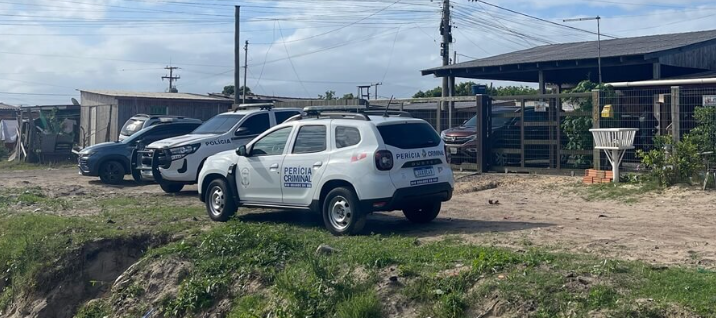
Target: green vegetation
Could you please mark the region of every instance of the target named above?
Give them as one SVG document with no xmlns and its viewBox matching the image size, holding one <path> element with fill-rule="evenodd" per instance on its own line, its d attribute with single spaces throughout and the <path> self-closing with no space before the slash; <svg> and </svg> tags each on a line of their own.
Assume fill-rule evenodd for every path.
<svg viewBox="0 0 716 318">
<path fill-rule="evenodd" d="M 656 182 L 650 181 L 634 181 L 617 184 L 613 183 L 597 184 L 586 186 L 580 184 L 578 186 L 582 191 L 582 197 L 587 201 L 610 200 L 618 201 L 626 203 L 634 203 L 638 201 L 639 197 L 645 194 L 659 191 L 663 188 Z"/>
<path fill-rule="evenodd" d="M 522 251 L 465 244 L 455 235 L 439 241 L 422 242 L 410 237 L 374 235 L 336 238 L 320 228 L 308 228 L 284 224 L 243 223 L 240 216 L 224 224 L 208 223 L 200 206 L 182 206 L 167 195 L 154 198 L 142 198 L 142 202 L 129 198 L 105 198 L 92 203 L 74 202 L 72 208 L 90 204 L 100 209 L 99 215 L 90 217 L 62 217 L 37 213 L 10 212 L 7 205 L 0 206 L 0 273 L 0 282 L 8 281 L 8 286 L 0 285 L 0 313 L 14 300 L 35 289 L 43 272 L 57 268 L 58 262 L 75 250 L 96 239 L 124 239 L 148 234 L 155 237 L 180 236 L 174 242 L 152 248 L 144 255 L 143 267 L 171 259 L 192 265 L 180 278 L 177 291 L 153 304 L 143 303 L 143 297 L 153 294 L 141 274 L 103 298 L 87 303 L 77 312 L 77 317 L 120 316 L 113 305 L 129 298 L 143 314 L 153 307 L 156 314 L 168 317 L 187 317 L 212 310 L 221 302 L 230 302 L 229 318 L 279 317 L 380 317 L 390 314 L 391 303 L 417 310 L 420 316 L 443 317 L 479 316 L 497 304 L 507 316 L 554 317 L 562 316 L 589 317 L 595 312 L 618 317 L 664 317 L 674 308 L 703 316 L 716 316 L 716 273 L 702 269 L 653 267 L 647 264 L 570 254 L 552 253 L 529 247 Z M 53 203 L 34 188 L 2 192 L 2 202 L 15 202 L 22 193 L 35 198 L 35 205 L 45 207 Z M 326 243 L 339 251 L 330 255 L 316 254 L 316 247 Z M 612 194 L 605 185 L 602 192 Z"/>
<path fill-rule="evenodd" d="M 537 89 L 526 86 L 516 86 L 494 87 L 489 86 L 487 94 L 494 96 L 504 96 L 527 95 L 537 94 L 538 93 Z M 455 96 L 472 96 L 472 86 L 478 84 L 472 81 L 468 81 L 457 84 L 455 88 Z M 442 87 L 439 86 L 424 92 L 422 90 L 413 95 L 413 98 L 417 98 L 442 97 Z"/>
<path fill-rule="evenodd" d="M 13 161 L 0 160 L 0 171 L 6 171 L 29 170 L 38 170 L 55 169 L 71 167 L 76 166 L 76 162 L 63 162 L 44 164 L 38 164 L 21 162 Z"/>
<path fill-rule="evenodd" d="M 80 308 L 74 318 L 103 318 L 109 316 L 110 312 L 110 308 L 108 304 L 103 301 L 95 301 L 87 304 Z"/>
<path fill-rule="evenodd" d="M 7 281 L 7 287 L 0 291 L 0 312 L 9 305 L 11 300 L 35 289 L 42 276 L 50 269 L 57 270 L 67 256 L 87 243 L 97 239 L 106 239 L 127 240 L 141 236 L 164 237 L 179 232 L 193 232 L 198 222 L 189 223 L 180 221 L 202 214 L 200 209 L 181 206 L 167 197 L 160 197 L 139 202 L 135 199 L 102 199 L 91 202 L 72 202 L 67 199 L 46 197 L 39 188 L 27 188 L 17 189 L 9 188 L 0 191 L 0 282 Z M 56 211 L 83 207 L 83 205 L 99 206 L 101 210 L 98 216 L 88 217 L 65 217 L 48 214 L 41 211 Z M 17 213 L 19 203 L 21 208 L 29 205 L 40 210 L 38 213 Z M 146 207 L 143 203 L 151 204 Z"/>
<path fill-rule="evenodd" d="M 672 146 L 673 142 L 672 137 L 668 136 L 658 136 L 654 138 L 654 149 L 647 151 L 637 150 L 637 156 L 641 158 L 645 168 L 649 171 L 648 176 L 653 180 L 664 186 L 670 186 L 681 182 L 690 183 L 699 171 L 703 171 L 703 159 L 699 154 L 699 146 L 696 139 L 690 135 L 686 135 L 678 142 Z M 672 149 L 667 151 L 667 144 Z"/>
</svg>

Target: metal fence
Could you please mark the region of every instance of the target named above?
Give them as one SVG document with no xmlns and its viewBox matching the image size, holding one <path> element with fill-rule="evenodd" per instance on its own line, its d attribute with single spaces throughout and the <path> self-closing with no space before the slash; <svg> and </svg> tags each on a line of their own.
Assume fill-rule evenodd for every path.
<svg viewBox="0 0 716 318">
<path fill-rule="evenodd" d="M 714 100 L 712 104 L 716 103 L 716 86 L 698 86 L 684 87 L 674 86 L 672 87 L 648 88 L 639 87 L 631 88 L 619 88 L 615 90 L 604 90 L 597 92 L 599 96 L 599 113 L 595 113 L 594 117 L 595 127 L 608 128 L 640 128 L 634 142 L 635 149 L 627 151 L 622 163 L 622 168 L 626 170 L 639 170 L 641 166 L 641 160 L 636 153 L 640 150 L 647 151 L 654 148 L 654 137 L 661 136 L 671 136 L 675 143 L 691 132 L 698 124 L 694 116 L 696 109 L 702 107 L 709 107 L 709 100 Z M 599 157 L 595 165 L 596 168 L 608 168 L 609 165 L 602 154 L 594 155 Z"/>
<path fill-rule="evenodd" d="M 461 170 L 528 172 L 566 172 L 589 168 L 606 169 L 610 167 L 605 155 L 594 149 L 591 128 L 639 128 L 634 144 L 636 149 L 626 152 L 622 165 L 625 170 L 636 170 L 640 168 L 641 160 L 637 155 L 638 150 L 647 151 L 654 148 L 654 137 L 670 135 L 676 140 L 692 131 L 698 125 L 694 115 L 696 109 L 716 103 L 716 86 L 698 86 L 700 87 L 620 88 L 580 93 L 490 97 L 483 95 L 465 97 L 410 99 L 398 99 L 391 102 L 390 109 L 410 112 L 413 117 L 424 119 L 438 131 L 445 142 L 454 168 Z M 370 108 L 385 108 L 388 104 L 388 100 L 370 101 Z"/>
</svg>

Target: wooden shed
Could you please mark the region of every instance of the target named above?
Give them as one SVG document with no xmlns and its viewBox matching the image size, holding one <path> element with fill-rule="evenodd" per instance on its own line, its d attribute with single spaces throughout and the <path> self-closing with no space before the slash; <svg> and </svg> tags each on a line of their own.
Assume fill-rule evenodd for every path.
<svg viewBox="0 0 716 318">
<path fill-rule="evenodd" d="M 207 120 L 215 115 L 230 110 L 233 104 L 232 99 L 204 95 L 184 93 L 161 93 L 95 90 L 81 90 L 81 129 L 83 136 L 80 142 L 83 147 L 117 139 L 122 126 L 128 119 L 137 114 L 182 116 Z"/>
</svg>

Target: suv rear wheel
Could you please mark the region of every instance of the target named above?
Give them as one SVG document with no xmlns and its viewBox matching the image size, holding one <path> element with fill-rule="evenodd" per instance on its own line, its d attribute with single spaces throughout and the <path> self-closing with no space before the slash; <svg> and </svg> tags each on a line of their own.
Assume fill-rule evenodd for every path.
<svg viewBox="0 0 716 318">
<path fill-rule="evenodd" d="M 403 212 L 406 218 L 413 223 L 421 224 L 430 222 L 435 219 L 438 215 L 441 209 L 441 202 L 437 201 L 435 202 L 425 202 L 414 205 L 403 209 Z"/>
<path fill-rule="evenodd" d="M 207 189 L 205 200 L 208 216 L 214 221 L 224 222 L 229 220 L 237 211 L 237 206 L 231 194 L 231 190 L 223 179 L 216 179 L 210 183 Z"/>
<path fill-rule="evenodd" d="M 99 171 L 99 176 L 102 182 L 108 184 L 116 185 L 121 183 L 124 178 L 125 170 L 122 164 L 117 161 L 112 160 L 104 163 L 100 166 Z"/>
<path fill-rule="evenodd" d="M 181 191 L 183 189 L 184 185 L 180 183 L 160 183 L 160 188 L 167 193 L 177 193 Z"/>
<path fill-rule="evenodd" d="M 366 213 L 361 210 L 357 196 L 351 188 L 339 187 L 330 191 L 326 197 L 323 204 L 323 217 L 326 228 L 335 235 L 345 235 L 356 234 L 362 230 L 366 221 Z"/>
</svg>

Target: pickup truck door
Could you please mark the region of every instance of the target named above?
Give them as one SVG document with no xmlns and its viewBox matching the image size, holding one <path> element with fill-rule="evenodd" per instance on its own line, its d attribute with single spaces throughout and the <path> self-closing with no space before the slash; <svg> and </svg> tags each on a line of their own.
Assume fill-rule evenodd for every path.
<svg viewBox="0 0 716 318">
<path fill-rule="evenodd" d="M 239 198 L 241 202 L 251 202 L 275 204 L 282 204 L 281 177 L 281 170 L 285 155 L 285 149 L 292 131 L 293 127 L 285 127 L 274 131 L 264 136 L 258 140 L 250 147 L 248 156 L 244 157 L 239 157 L 236 174 Z"/>
</svg>

